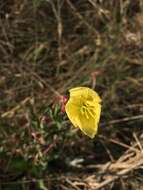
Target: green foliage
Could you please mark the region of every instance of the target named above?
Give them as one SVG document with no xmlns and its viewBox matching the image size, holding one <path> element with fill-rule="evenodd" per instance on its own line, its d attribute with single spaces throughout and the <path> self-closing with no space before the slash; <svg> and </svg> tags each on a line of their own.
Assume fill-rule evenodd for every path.
<svg viewBox="0 0 143 190">
<path fill-rule="evenodd" d="M 26 128 L 20 129 L 17 131 L 18 137 L 14 136 L 12 140 L 13 132 L 13 130 L 9 132 L 10 138 L 10 143 L 2 139 L 3 147 L 1 147 L 1 155 L 7 159 L 6 166 L 8 163 L 8 169 L 12 171 L 25 171 L 29 173 L 34 173 L 38 177 L 41 171 L 47 170 L 48 162 L 58 158 L 62 156 L 62 147 L 65 139 L 69 138 L 68 132 L 69 134 L 70 132 L 69 128 L 65 122 L 66 116 L 61 112 L 59 104 L 55 104 L 52 109 L 49 107 L 44 110 L 40 118 L 34 112 L 31 105 L 29 108 L 29 113 L 30 125 Z M 13 154 L 11 154 L 11 149 L 9 145 L 13 139 L 17 144 L 12 144 Z M 10 153 L 12 157 L 8 158 Z M 29 133 L 27 130 L 30 130 L 30 135 Z"/>
</svg>

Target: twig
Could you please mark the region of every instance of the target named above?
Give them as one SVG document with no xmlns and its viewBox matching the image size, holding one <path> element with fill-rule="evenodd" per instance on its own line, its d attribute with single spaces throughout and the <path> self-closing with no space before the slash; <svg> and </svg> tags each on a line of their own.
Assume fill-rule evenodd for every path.
<svg viewBox="0 0 143 190">
<path fill-rule="evenodd" d="M 143 166 L 143 152 L 141 152 L 139 158 L 134 158 L 132 159 L 136 162 L 131 165 L 130 166 L 130 167 L 124 169 L 118 172 L 117 171 L 117 175 L 113 176 L 110 178 L 100 183 L 95 189 L 96 190 L 98 190 L 115 181 L 124 175 L 125 175 L 130 172 L 140 167 L 141 167 L 142 164 Z M 137 159 L 139 160 L 136 160 Z"/>
<path fill-rule="evenodd" d="M 107 122 L 101 123 L 101 126 L 112 125 L 112 124 L 116 124 L 120 123 L 125 122 L 136 120 L 143 119 L 143 114 L 135 116 L 134 116 L 122 118 L 121 119 L 113 120 L 109 122 Z"/>
<path fill-rule="evenodd" d="M 1 115 L 2 118 L 7 117 L 12 117 L 17 110 L 18 110 L 28 102 L 32 100 L 32 98 L 30 97 L 25 98 L 23 101 L 22 100 L 19 104 L 19 105 L 16 106 L 10 110 L 6 112 Z"/>
<path fill-rule="evenodd" d="M 90 25 L 85 19 L 77 10 L 75 6 L 74 6 L 70 0 L 66 0 L 67 2 L 67 3 L 74 12 L 75 14 L 87 27 L 89 29 L 93 32 L 94 32 L 94 34 L 98 37 L 96 38 L 100 38 L 100 37 L 99 33 L 95 30 L 95 28 Z"/>
</svg>

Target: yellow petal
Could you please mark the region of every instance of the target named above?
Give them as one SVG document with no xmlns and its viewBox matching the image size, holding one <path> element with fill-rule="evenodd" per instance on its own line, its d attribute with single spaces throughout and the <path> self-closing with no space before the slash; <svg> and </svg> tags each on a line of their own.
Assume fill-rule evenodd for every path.
<svg viewBox="0 0 143 190">
<path fill-rule="evenodd" d="M 98 128 L 98 124 L 94 118 L 93 117 L 89 117 L 88 120 L 84 115 L 80 115 L 79 119 L 80 123 L 79 127 L 83 133 L 91 138 L 94 138 L 97 132 Z"/>
<path fill-rule="evenodd" d="M 78 118 L 79 120 L 80 106 L 79 102 L 80 100 L 79 99 L 73 100 L 75 99 L 70 98 L 65 106 L 65 110 L 67 114 L 68 117 L 72 123 L 75 127 L 78 127 L 79 123 Z"/>
<path fill-rule="evenodd" d="M 80 97 L 78 96 L 88 99 L 92 99 L 96 101 L 97 102 L 101 102 L 101 99 L 97 93 L 93 90 L 87 87 L 75 87 L 77 88 L 73 88 L 69 90 L 71 98 L 72 97 Z"/>
<path fill-rule="evenodd" d="M 96 108 L 91 109 L 93 110 L 88 110 L 88 117 L 84 117 L 86 116 L 82 114 L 80 114 L 79 119 L 80 122 L 79 127 L 83 132 L 85 134 L 91 138 L 95 138 L 94 137 L 96 134 L 98 129 L 98 125 L 100 117 L 101 110 L 101 106 L 100 104 L 96 104 Z M 89 113 L 92 112 L 92 114 Z"/>
<path fill-rule="evenodd" d="M 94 118 L 97 122 L 98 123 L 99 123 L 101 112 L 101 104 L 94 102 L 93 101 L 92 113 L 94 114 Z"/>
</svg>

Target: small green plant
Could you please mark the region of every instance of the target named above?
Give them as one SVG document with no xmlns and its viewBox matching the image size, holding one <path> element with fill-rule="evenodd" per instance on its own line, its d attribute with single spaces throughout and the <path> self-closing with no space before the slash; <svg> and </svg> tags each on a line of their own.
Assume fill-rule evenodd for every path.
<svg viewBox="0 0 143 190">
<path fill-rule="evenodd" d="M 65 159 L 63 152 L 64 142 L 72 138 L 72 134 L 69 127 L 67 127 L 67 119 L 66 114 L 62 113 L 61 107 L 63 110 L 61 103 L 55 102 L 55 103 L 41 111 L 40 118 L 34 111 L 32 105 L 29 105 L 29 116 L 30 122 L 27 128 L 19 129 L 16 136 L 12 133 L 15 131 L 9 131 L 9 135 L 11 135 L 10 141 L 2 139 L 1 143 L 1 147 L 0 152 L 1 158 L 5 158 L 6 161 L 5 164 L 7 166 L 7 170 L 12 172 L 16 170 L 16 175 L 21 176 L 22 173 L 27 173 L 28 177 L 33 176 L 39 178 L 45 170 L 48 172 L 49 167 L 49 163 L 53 162 L 59 159 Z M 10 148 L 11 144 L 13 149 Z M 12 144 L 12 141 L 16 143 Z M 2 130 L 2 125 L 1 128 Z M 16 128 L 18 127 L 13 127 Z"/>
</svg>

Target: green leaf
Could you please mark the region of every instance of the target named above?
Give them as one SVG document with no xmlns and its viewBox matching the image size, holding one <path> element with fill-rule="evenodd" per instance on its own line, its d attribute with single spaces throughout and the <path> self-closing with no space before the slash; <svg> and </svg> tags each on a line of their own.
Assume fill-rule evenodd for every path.
<svg viewBox="0 0 143 190">
<path fill-rule="evenodd" d="M 41 178 L 38 182 L 39 188 L 42 190 L 47 190 L 49 189 L 45 186 L 43 178 L 42 180 Z"/>
</svg>

